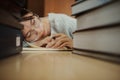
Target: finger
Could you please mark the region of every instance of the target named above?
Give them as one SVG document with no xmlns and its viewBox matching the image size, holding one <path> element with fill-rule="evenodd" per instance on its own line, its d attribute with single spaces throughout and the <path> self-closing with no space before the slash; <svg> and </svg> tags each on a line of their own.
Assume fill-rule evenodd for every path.
<svg viewBox="0 0 120 80">
<path fill-rule="evenodd" d="M 66 42 L 62 44 L 57 48 L 62 48 L 66 47 L 67 44 L 68 46 L 68 42 Z"/>
<path fill-rule="evenodd" d="M 65 36 L 65 34 L 61 33 L 57 34 L 52 35 L 52 37 L 54 37 L 56 39 L 60 37 Z"/>
<path fill-rule="evenodd" d="M 72 49 L 72 45 L 68 42 L 66 42 L 64 43 L 57 48 L 64 48 L 65 47 L 69 49 Z"/>
<path fill-rule="evenodd" d="M 41 47 L 45 47 L 47 43 L 48 42 L 44 42 L 42 41 L 38 43 L 38 46 Z"/>
<path fill-rule="evenodd" d="M 57 36 L 53 36 L 55 41 L 58 42 L 58 41 L 66 38 L 66 39 L 69 38 L 65 35 L 63 35 L 59 36 L 55 37 Z"/>
<path fill-rule="evenodd" d="M 62 44 L 69 41 L 68 38 L 63 38 L 65 39 L 61 39 L 58 41 L 54 41 L 57 43 L 55 44 L 54 44 L 52 48 L 56 48 L 60 46 Z"/>
<path fill-rule="evenodd" d="M 55 38 L 57 39 L 54 39 L 58 41 L 66 38 L 66 39 L 69 38 L 65 35 L 60 35 L 62 36 Z"/>
<path fill-rule="evenodd" d="M 46 47 L 47 43 L 43 43 L 40 47 Z"/>
<path fill-rule="evenodd" d="M 46 47 L 47 48 L 51 48 L 57 43 L 53 40 L 47 44 Z"/>
<path fill-rule="evenodd" d="M 47 37 L 39 41 L 35 42 L 38 46 L 43 47 L 45 47 L 52 39 L 49 37 Z"/>
</svg>

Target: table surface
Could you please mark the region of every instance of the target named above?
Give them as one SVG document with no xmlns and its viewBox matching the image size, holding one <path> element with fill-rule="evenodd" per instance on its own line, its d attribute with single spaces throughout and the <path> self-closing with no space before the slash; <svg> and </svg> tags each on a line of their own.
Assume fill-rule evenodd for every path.
<svg viewBox="0 0 120 80">
<path fill-rule="evenodd" d="M 0 60 L 0 80 L 120 80 L 120 64 L 117 64 L 101 60 L 75 54 L 74 54 L 70 51 L 23 51 L 23 52 L 17 55 L 12 56 L 5 59 Z"/>
</svg>

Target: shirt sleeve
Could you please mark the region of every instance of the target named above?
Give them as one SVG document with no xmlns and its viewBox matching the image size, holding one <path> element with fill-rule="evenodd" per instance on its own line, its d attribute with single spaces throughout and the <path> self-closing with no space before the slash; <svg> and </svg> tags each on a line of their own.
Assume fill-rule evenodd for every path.
<svg viewBox="0 0 120 80">
<path fill-rule="evenodd" d="M 48 16 L 50 22 L 51 30 L 51 34 L 62 33 L 66 34 L 68 37 L 73 38 L 73 37 L 72 33 L 76 30 L 77 26 L 76 19 L 64 14 L 63 14 L 49 13 Z"/>
</svg>

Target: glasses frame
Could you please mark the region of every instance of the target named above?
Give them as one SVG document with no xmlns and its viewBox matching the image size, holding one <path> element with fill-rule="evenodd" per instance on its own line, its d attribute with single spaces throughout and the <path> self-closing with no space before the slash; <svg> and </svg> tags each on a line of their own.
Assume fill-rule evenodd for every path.
<svg viewBox="0 0 120 80">
<path fill-rule="evenodd" d="M 22 19 L 22 21 L 26 21 L 30 20 L 31 30 L 26 33 L 24 37 L 24 40 L 30 42 L 30 43 L 38 41 L 38 32 L 34 29 L 38 27 L 34 25 L 36 25 L 35 17 L 39 19 L 38 20 L 42 21 L 41 20 L 39 16 L 39 15 L 36 14 L 32 12 L 30 13 L 34 15 L 26 17 L 24 17 Z M 37 36 L 32 40 L 29 41 L 25 38 L 29 38 L 33 33 Z"/>
</svg>

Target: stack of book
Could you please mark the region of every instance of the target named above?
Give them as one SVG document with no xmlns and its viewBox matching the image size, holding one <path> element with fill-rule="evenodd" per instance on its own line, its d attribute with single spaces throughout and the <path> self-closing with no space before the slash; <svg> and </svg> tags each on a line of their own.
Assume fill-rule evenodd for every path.
<svg viewBox="0 0 120 80">
<path fill-rule="evenodd" d="M 93 57 L 102 59 L 106 59 L 107 60 L 120 62 L 120 0 L 80 0 L 76 1 L 72 6 L 72 15 L 76 16 L 77 22 L 77 29 L 73 34 L 74 38 L 73 39 L 73 53 L 75 53 L 79 54 Z"/>
</svg>

